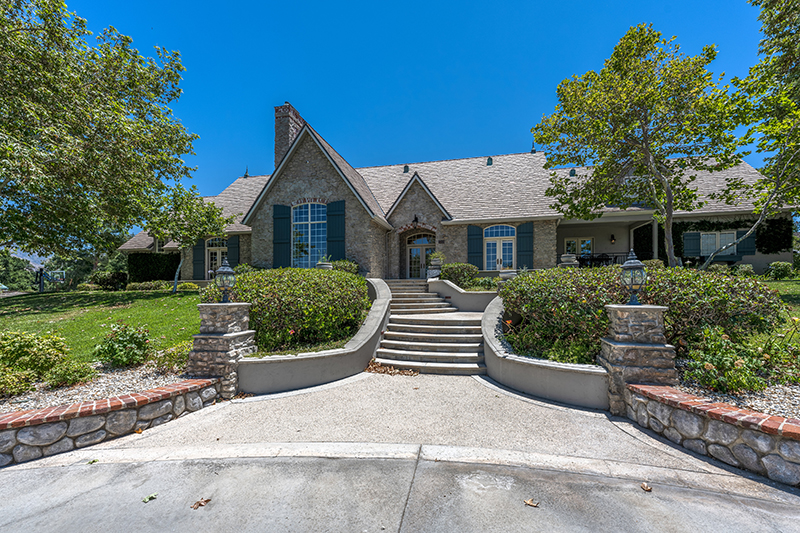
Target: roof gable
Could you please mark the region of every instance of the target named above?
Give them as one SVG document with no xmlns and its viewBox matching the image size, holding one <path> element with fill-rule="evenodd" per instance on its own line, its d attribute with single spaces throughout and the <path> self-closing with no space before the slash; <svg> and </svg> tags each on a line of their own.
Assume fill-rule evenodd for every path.
<svg viewBox="0 0 800 533">
<path fill-rule="evenodd" d="M 414 183 L 418 183 L 449 221 L 452 217 L 424 182 L 417 172 L 414 172 L 414 174 L 408 182 L 387 213 L 385 217 L 389 218 L 395 209 L 400 203 Z"/>
<path fill-rule="evenodd" d="M 363 177 L 314 130 L 306 123 L 295 139 L 286 155 L 261 191 L 256 200 L 252 205 L 242 221 L 243 224 L 248 224 L 251 217 L 264 201 L 270 189 L 279 178 L 295 153 L 303 138 L 307 136 L 313 141 L 328 160 L 367 212 L 380 224 L 391 230 L 391 225 L 387 222 L 383 210 L 370 189 Z"/>
</svg>

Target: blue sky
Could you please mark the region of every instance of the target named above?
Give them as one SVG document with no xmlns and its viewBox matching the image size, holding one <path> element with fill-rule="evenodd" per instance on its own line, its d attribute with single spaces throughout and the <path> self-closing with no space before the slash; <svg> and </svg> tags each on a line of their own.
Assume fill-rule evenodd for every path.
<svg viewBox="0 0 800 533">
<path fill-rule="evenodd" d="M 94 33 L 110 25 L 132 38 L 142 55 L 153 55 L 153 45 L 180 51 L 186 71 L 181 85 L 184 92 L 173 113 L 200 138 L 187 162 L 198 167 L 191 182 L 205 195 L 216 195 L 248 167 L 251 175 L 273 172 L 274 107 L 288 101 L 355 167 L 522 152 L 531 149 L 531 127 L 555 108 L 555 89 L 560 80 L 600 68 L 628 27 L 647 21 L 667 36 L 676 36 L 685 54 L 697 54 L 704 44 L 716 44 L 720 53 L 711 70 L 742 77 L 757 60 L 759 33 L 758 10 L 742 0 L 636 1 L 420 2 L 275 2 L 135 1 L 66 0 L 70 10 L 85 18 Z M 752 155 L 746 160 L 757 166 L 761 159 Z"/>
</svg>

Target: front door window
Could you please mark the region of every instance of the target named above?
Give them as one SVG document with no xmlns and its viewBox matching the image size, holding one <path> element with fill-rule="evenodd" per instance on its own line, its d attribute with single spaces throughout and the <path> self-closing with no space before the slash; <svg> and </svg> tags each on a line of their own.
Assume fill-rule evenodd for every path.
<svg viewBox="0 0 800 533">
<path fill-rule="evenodd" d="M 215 273 L 220 267 L 223 261 L 227 256 L 227 239 L 221 238 L 213 238 L 206 241 L 207 259 L 207 266 L 206 279 L 212 279 Z"/>
<path fill-rule="evenodd" d="M 407 240 L 408 252 L 408 278 L 415 279 L 427 278 L 427 268 L 430 262 L 429 257 L 435 250 L 435 236 L 431 234 L 418 234 L 410 236 Z"/>
<path fill-rule="evenodd" d="M 492 226 L 484 230 L 485 262 L 485 270 L 509 270 L 514 268 L 514 264 L 515 228 L 510 226 Z"/>
</svg>

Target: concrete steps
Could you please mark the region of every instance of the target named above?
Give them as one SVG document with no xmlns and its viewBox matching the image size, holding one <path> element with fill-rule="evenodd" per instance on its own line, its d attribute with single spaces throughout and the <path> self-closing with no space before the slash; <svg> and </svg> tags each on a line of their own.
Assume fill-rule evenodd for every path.
<svg viewBox="0 0 800 533">
<path fill-rule="evenodd" d="M 427 293 L 427 282 L 410 280 L 386 280 L 392 293 L 391 312 L 384 338 L 376 354 L 376 361 L 384 365 L 402 369 L 410 369 L 425 373 L 455 375 L 486 374 L 479 314 L 458 313 L 457 309 L 436 294 Z"/>
</svg>

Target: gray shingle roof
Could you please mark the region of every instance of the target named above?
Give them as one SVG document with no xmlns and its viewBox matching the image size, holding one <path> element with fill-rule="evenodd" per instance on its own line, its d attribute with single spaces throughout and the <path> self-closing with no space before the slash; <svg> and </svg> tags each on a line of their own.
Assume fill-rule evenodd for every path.
<svg viewBox="0 0 800 533">
<path fill-rule="evenodd" d="M 544 168 L 545 157 L 542 152 L 491 156 L 493 165 L 487 165 L 487 157 L 480 157 L 409 164 L 409 173 L 403 173 L 404 165 L 357 168 L 385 211 L 389 210 L 416 171 L 431 191 L 452 216 L 453 220 L 516 219 L 560 217 L 560 213 L 550 208 L 552 200 L 544 194 L 549 185 L 550 170 Z M 711 193 L 721 188 L 727 176 L 737 176 L 751 182 L 760 177 L 759 173 L 745 161 L 736 167 L 720 172 L 699 172 L 693 185 L 704 199 Z M 752 210 L 752 202 L 745 202 L 736 207 L 710 201 L 703 209 L 691 213 L 695 215 Z M 559 169 L 559 173 L 567 173 L 570 169 Z M 632 207 L 629 212 L 644 211 Z M 580 174 L 587 169 L 577 169 Z"/>
</svg>

